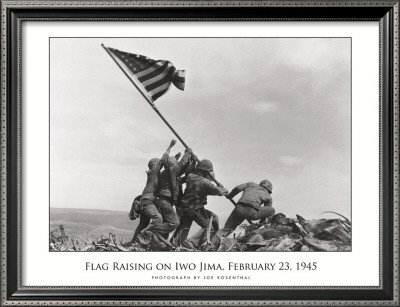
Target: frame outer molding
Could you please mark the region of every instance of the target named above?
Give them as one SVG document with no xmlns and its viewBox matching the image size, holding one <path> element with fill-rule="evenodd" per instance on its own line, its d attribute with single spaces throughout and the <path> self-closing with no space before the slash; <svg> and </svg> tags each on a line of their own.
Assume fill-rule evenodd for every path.
<svg viewBox="0 0 400 307">
<path fill-rule="evenodd" d="M 394 7 L 399 2 L 394 0 L 390 1 L 384 0 L 354 0 L 350 1 L 342 0 L 325 0 L 317 1 L 313 0 L 305 1 L 291 0 L 281 1 L 265 1 L 243 0 L 239 1 L 235 0 L 231 1 L 215 1 L 211 0 L 205 1 L 199 1 L 195 0 L 187 1 L 166 0 L 162 1 L 157 0 L 127 1 L 103 1 L 99 0 L 89 1 L 74 1 L 68 0 L 64 1 L 50 0 L 41 1 L 35 0 L 31 1 L 27 0 L 7 1 L 2 1 L 2 6 L 4 3 L 4 8 L 18 8 L 16 7 L 40 8 L 44 7 L 49 8 L 63 8 L 72 7 L 76 8 L 85 7 L 89 7 L 93 8 L 100 7 L 116 6 L 123 7 L 144 7 L 148 8 L 153 7 L 182 7 L 238 7 L 250 7 L 254 6 L 265 7 L 281 7 L 302 6 L 323 7 L 370 6 L 374 7 L 378 6 L 383 7 Z"/>
<path fill-rule="evenodd" d="M 142 8 L 187 7 L 196 8 L 219 7 L 290 7 L 294 6 L 327 7 L 348 7 L 367 6 L 392 7 L 393 13 L 393 31 L 392 35 L 393 43 L 392 55 L 393 59 L 392 90 L 393 106 L 391 112 L 393 112 L 393 162 L 393 243 L 393 301 L 227 301 L 128 301 L 84 300 L 78 301 L 44 300 L 30 301 L 28 305 L 41 306 L 65 306 L 69 305 L 96 306 L 183 306 L 191 305 L 202 306 L 243 306 L 268 305 L 302 306 L 307 305 L 332 306 L 353 306 L 358 305 L 369 306 L 396 306 L 400 305 L 399 282 L 399 193 L 400 188 L 399 175 L 399 122 L 400 118 L 399 107 L 399 1 L 331 1 L 327 0 L 319 1 L 194 1 L 98 1 L 63 1 L 52 0 L 48 1 L 1 1 L 1 93 L 1 209 L 0 228 L 1 232 L 0 271 L 1 275 L 0 282 L 0 306 L 27 305 L 26 301 L 8 300 L 7 289 L 7 184 L 8 165 L 7 152 L 9 143 L 7 127 L 9 123 L 8 110 L 8 91 L 9 84 L 7 78 L 11 64 L 7 62 L 13 56 L 7 53 L 12 46 L 8 46 L 7 35 L 10 31 L 8 10 L 15 8 L 50 8 L 54 9 L 71 8 L 102 8 L 113 7 Z M 22 223 L 20 219 L 21 155 L 21 127 L 20 123 L 21 113 L 19 104 L 17 110 L 18 118 L 17 129 L 18 141 L 17 148 L 18 158 L 17 173 L 18 191 L 18 226 Z M 20 101 L 21 90 L 20 83 L 20 74 L 21 64 L 19 58 L 18 63 L 18 101 Z M 18 32 L 18 51 L 20 51 L 20 32 Z M 18 239 L 20 240 L 20 227 L 18 227 Z M 20 287 L 20 280 L 18 276 L 18 284 Z"/>
<path fill-rule="evenodd" d="M 6 70 L 6 58 L 7 54 L 6 52 L 7 48 L 6 35 L 7 31 L 6 14 L 7 4 L 1 1 L 1 42 L 0 46 L 1 50 L 1 61 L 0 65 L 1 71 L 1 157 L 0 155 L 1 163 L 1 217 L 0 222 L 1 238 L 0 242 L 1 246 L 0 253 L 0 260 L 1 264 L 0 271 L 0 305 L 5 303 L 7 298 L 6 293 L 7 281 L 6 274 L 7 260 L 6 256 L 7 250 L 6 240 L 7 236 L 6 226 L 7 206 L 7 163 L 7 120 L 6 116 L 7 112 L 7 93 L 6 89 L 7 85 Z"/>
<path fill-rule="evenodd" d="M 400 5 L 398 1 L 394 7 L 393 56 L 393 89 L 394 93 L 393 98 L 393 144 L 394 148 L 393 163 L 394 170 L 393 179 L 394 214 L 393 219 L 394 230 L 393 241 L 394 276 L 393 291 L 393 300 L 400 306 L 399 273 L 399 252 L 400 248 L 399 243 L 399 227 L 400 223 L 399 216 L 399 195 L 400 185 L 399 176 L 400 172 L 399 165 L 400 158 L 399 153 L 400 146 L 399 139 L 399 133 L 400 129 L 399 122 L 400 118 L 399 107 L 399 91 L 400 93 L 399 84 L 399 31 Z"/>
</svg>

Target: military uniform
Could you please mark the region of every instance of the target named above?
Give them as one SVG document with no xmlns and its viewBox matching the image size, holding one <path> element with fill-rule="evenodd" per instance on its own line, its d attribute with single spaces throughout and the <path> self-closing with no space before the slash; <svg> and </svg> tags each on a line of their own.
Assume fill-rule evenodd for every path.
<svg viewBox="0 0 400 307">
<path fill-rule="evenodd" d="M 181 159 L 177 161 L 173 158 L 169 159 L 167 168 L 161 172 L 160 179 L 160 185 L 159 190 L 157 194 L 159 196 L 168 198 L 172 200 L 176 203 L 178 198 L 179 190 L 179 177 L 183 175 L 191 157 L 192 153 L 190 149 L 186 149 L 184 154 Z"/>
<path fill-rule="evenodd" d="M 150 218 L 145 215 L 146 214 L 141 213 L 139 223 L 135 231 L 132 239 L 131 242 L 135 242 L 136 239 L 140 232 L 141 232 L 148 226 L 150 222 Z"/>
<path fill-rule="evenodd" d="M 156 194 L 158 188 L 160 171 L 164 164 L 166 165 L 169 156 L 167 152 L 163 156 L 161 160 L 157 159 L 152 159 L 149 163 L 149 169 L 147 172 L 147 180 L 146 185 L 143 191 L 141 199 L 142 210 L 141 215 L 140 222 L 136 230 L 134 235 L 134 239 L 145 245 L 149 242 L 152 236 L 152 231 L 157 231 L 159 227 L 163 224 L 163 219 L 161 213 L 157 207 L 157 203 Z M 147 227 L 144 226 L 147 224 Z M 146 227 L 143 229 L 141 228 Z M 136 233 L 141 232 L 138 234 Z"/>
<path fill-rule="evenodd" d="M 182 199 L 182 214 L 181 223 L 178 234 L 178 244 L 183 244 L 186 240 L 191 226 L 194 220 L 198 225 L 204 229 L 208 227 L 209 221 L 211 214 L 206 211 L 204 207 L 207 203 L 207 195 L 215 195 L 222 196 L 227 194 L 226 189 L 213 185 L 211 181 L 200 174 L 196 172 L 188 175 L 186 183 L 186 187 L 184 195 Z"/>
<path fill-rule="evenodd" d="M 233 231 L 246 219 L 251 220 L 255 220 L 264 219 L 274 214 L 275 210 L 272 206 L 272 198 L 270 194 L 272 190 L 272 185 L 269 181 L 265 180 L 259 184 L 252 182 L 245 183 L 237 186 L 229 193 L 228 198 L 232 198 L 242 191 L 243 193 L 231 215 L 229 216 L 224 228 L 219 231 L 222 236 L 226 236 Z"/>
<path fill-rule="evenodd" d="M 157 195 L 159 199 L 159 207 L 163 220 L 163 224 L 158 227 L 158 232 L 168 238 L 168 234 L 176 229 L 179 224 L 179 218 L 174 208 L 174 204 L 178 203 L 179 187 L 179 177 L 184 173 L 185 169 L 188 164 L 192 154 L 191 150 L 187 149 L 181 159 L 177 161 L 173 158 L 169 158 L 168 165 L 161 173 L 160 178 L 160 186 Z"/>
</svg>

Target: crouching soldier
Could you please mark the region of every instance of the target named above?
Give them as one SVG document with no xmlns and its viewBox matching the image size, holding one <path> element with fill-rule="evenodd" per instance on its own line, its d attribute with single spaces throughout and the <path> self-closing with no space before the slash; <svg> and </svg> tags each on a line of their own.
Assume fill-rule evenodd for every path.
<svg viewBox="0 0 400 307">
<path fill-rule="evenodd" d="M 251 182 L 245 183 L 237 186 L 228 194 L 227 198 L 232 198 L 242 191 L 243 193 L 233 211 L 228 218 L 223 229 L 222 228 L 217 234 L 224 237 L 228 235 L 233 231 L 246 219 L 251 220 L 264 220 L 275 213 L 275 210 L 272 206 L 272 198 L 270 194 L 272 194 L 272 183 L 268 180 L 263 180 L 258 184 Z"/>
<path fill-rule="evenodd" d="M 186 240 L 191 226 L 194 220 L 201 228 L 205 235 L 205 230 L 208 227 L 211 216 L 204 208 L 207 203 L 207 196 L 212 195 L 223 196 L 228 194 L 228 190 L 214 185 L 211 181 L 210 173 L 212 174 L 214 168 L 210 160 L 201 160 L 197 166 L 196 170 L 187 176 L 186 187 L 182 200 L 182 215 L 180 223 L 181 223 L 177 234 L 178 244 L 183 246 L 192 248 L 191 244 Z M 211 229 L 211 234 L 215 233 L 213 229 Z"/>
<path fill-rule="evenodd" d="M 158 187 L 159 181 L 160 171 L 163 165 L 166 165 L 168 160 L 171 148 L 176 144 L 176 140 L 172 140 L 169 146 L 166 151 L 163 155 L 162 159 L 154 158 L 149 161 L 148 165 L 149 169 L 147 172 L 147 180 L 145 189 L 143 191 L 140 202 L 141 202 L 142 210 L 141 215 L 144 215 L 143 222 L 145 223 L 147 218 L 149 222 L 148 226 L 141 231 L 135 238 L 135 241 L 145 246 L 151 241 L 153 235 L 153 231 L 158 231 L 158 229 L 163 223 L 162 215 L 157 207 L 157 202 L 156 195 Z"/>
<path fill-rule="evenodd" d="M 179 190 L 180 186 L 179 179 L 183 175 L 192 155 L 192 150 L 188 147 L 182 157 L 178 162 L 179 156 L 169 157 L 167 165 L 165 165 L 164 169 L 161 173 L 160 178 L 160 187 L 158 192 L 159 208 L 163 218 L 163 224 L 158 228 L 158 232 L 165 238 L 168 238 L 169 233 L 175 230 L 179 224 L 179 218 L 173 206 L 178 203 Z"/>
</svg>

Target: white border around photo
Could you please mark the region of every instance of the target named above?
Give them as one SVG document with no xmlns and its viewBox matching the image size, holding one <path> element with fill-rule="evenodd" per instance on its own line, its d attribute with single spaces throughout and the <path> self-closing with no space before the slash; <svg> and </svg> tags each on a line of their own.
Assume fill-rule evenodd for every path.
<svg viewBox="0 0 400 307">
<path fill-rule="evenodd" d="M 180 23 L 172 22 L 160 24 L 153 22 L 51 22 L 24 22 L 22 30 L 22 173 L 24 177 L 22 189 L 22 264 L 22 286 L 244 286 L 281 286 L 334 286 L 338 287 L 357 286 L 380 286 L 379 274 L 380 262 L 379 255 L 379 168 L 379 22 L 321 22 L 317 27 L 315 22 L 288 22 L 282 23 L 260 22 L 191 22 L 182 27 Z M 48 250 L 49 213 L 49 37 L 172 37 L 178 37 L 352 37 L 352 137 L 351 177 L 352 197 L 352 252 L 316 253 L 280 252 L 268 253 L 206 253 L 202 252 L 190 253 L 143 252 L 115 253 L 53 253 Z M 273 263 L 288 262 L 293 265 L 302 262 L 317 262 L 319 270 L 313 271 L 220 271 L 204 272 L 175 270 L 175 263 L 194 263 L 198 266 L 202 262 L 218 264 L 228 268 L 229 263 Z M 99 263 L 153 263 L 153 270 L 129 271 L 110 270 L 106 271 L 86 271 L 86 262 Z M 155 269 L 157 263 L 172 264 L 172 269 L 168 271 Z M 240 276 L 249 276 L 249 279 L 222 279 L 217 276 Z M 174 279 L 161 279 L 156 276 L 174 276 Z M 192 275 L 190 280 L 177 278 Z M 199 279 L 192 278 L 200 275 Z"/>
</svg>

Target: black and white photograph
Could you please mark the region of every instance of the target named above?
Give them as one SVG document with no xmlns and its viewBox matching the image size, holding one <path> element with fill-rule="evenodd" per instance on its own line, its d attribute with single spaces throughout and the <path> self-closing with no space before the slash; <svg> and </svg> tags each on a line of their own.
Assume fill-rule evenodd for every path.
<svg viewBox="0 0 400 307">
<path fill-rule="evenodd" d="M 157 252 L 161 251 L 242 252 L 352 252 L 351 147 L 352 74 L 351 37 L 273 37 L 153 38 L 50 37 L 49 42 L 49 133 L 50 137 L 49 164 L 49 251 L 54 252 Z"/>
<path fill-rule="evenodd" d="M 399 1 L 224 1 L 111 1 L 1 0 L 1 192 L 0 305 L 77 306 L 399 306 L 399 162 Z"/>
</svg>

